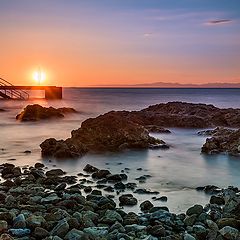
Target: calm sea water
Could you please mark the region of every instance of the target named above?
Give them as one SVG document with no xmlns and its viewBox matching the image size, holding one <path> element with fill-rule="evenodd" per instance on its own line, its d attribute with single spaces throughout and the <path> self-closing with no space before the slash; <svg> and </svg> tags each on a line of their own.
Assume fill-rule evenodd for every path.
<svg viewBox="0 0 240 240">
<path fill-rule="evenodd" d="M 69 137 L 71 130 L 79 128 L 83 120 L 93 117 L 111 110 L 139 110 L 147 106 L 163 102 L 176 101 L 181 101 L 212 104 L 219 107 L 227 107 L 240 108 L 240 89 L 93 89 L 65 88 L 63 100 L 49 101 L 35 98 L 28 101 L 0 101 L 0 107 L 8 111 L 0 113 L 0 150 L 0 163 L 9 162 L 22 166 L 31 165 L 38 161 L 42 161 L 50 168 L 55 165 L 66 170 L 70 174 L 75 174 L 81 172 L 84 165 L 89 163 L 101 168 L 109 168 L 113 173 L 117 173 L 126 167 L 130 168 L 129 174 L 129 180 L 134 182 L 136 177 L 146 174 L 153 175 L 141 187 L 153 189 L 160 192 L 160 196 L 164 195 L 168 197 L 168 203 L 154 202 L 155 205 L 167 205 L 172 211 L 181 212 L 195 203 L 205 204 L 210 196 L 194 191 L 197 186 L 212 184 L 222 187 L 233 185 L 240 187 L 240 159 L 224 155 L 214 156 L 205 156 L 200 154 L 200 149 L 206 138 L 197 135 L 197 129 L 171 129 L 172 134 L 155 134 L 154 136 L 164 140 L 172 147 L 168 150 L 127 151 L 122 153 L 117 153 L 97 155 L 87 155 L 80 159 L 50 162 L 46 159 L 41 159 L 39 144 L 47 138 L 52 137 L 59 139 Z M 25 105 L 36 103 L 46 106 L 61 107 L 66 106 L 75 108 L 80 113 L 67 116 L 65 119 L 44 122 L 22 123 L 16 121 L 15 117 Z M 153 196 L 139 195 L 140 202 Z M 22 152 L 26 150 L 31 150 L 32 154 L 27 155 Z M 38 92 L 34 95 L 41 96 L 42 92 Z M 137 207 L 128 209 L 138 211 Z M 140 166 L 143 171 L 136 171 Z"/>
</svg>

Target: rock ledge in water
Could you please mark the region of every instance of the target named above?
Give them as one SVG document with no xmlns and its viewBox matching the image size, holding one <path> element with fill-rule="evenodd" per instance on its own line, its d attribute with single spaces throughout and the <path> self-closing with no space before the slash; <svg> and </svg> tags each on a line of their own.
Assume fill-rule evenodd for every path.
<svg viewBox="0 0 240 240">
<path fill-rule="evenodd" d="M 207 138 L 206 141 L 201 149 L 202 153 L 211 154 L 222 153 L 226 153 L 231 155 L 238 156 L 240 155 L 240 129 L 236 130 L 221 128 L 217 128 L 213 130 L 208 130 L 209 135 L 213 135 L 212 136 L 211 138 Z"/>
<path fill-rule="evenodd" d="M 66 140 L 62 140 L 58 141 L 54 139 L 48 139 L 43 142 L 40 146 L 42 150 L 42 156 L 51 156 L 57 158 L 66 158 L 79 157 L 88 152 L 118 151 L 124 149 L 145 149 L 151 146 L 155 145 L 164 144 L 164 142 L 158 139 L 156 139 L 150 136 L 148 131 L 142 126 L 127 119 L 123 116 L 117 112 L 110 112 L 103 115 L 93 118 L 88 119 L 82 123 L 81 128 L 72 131 L 71 138 Z"/>
<path fill-rule="evenodd" d="M 33 105 L 27 105 L 21 113 L 16 116 L 16 119 L 22 121 L 35 121 L 48 119 L 55 118 L 63 118 L 64 116 L 64 114 L 72 113 L 76 113 L 76 110 L 72 108 L 67 108 L 65 107 L 61 108 L 57 108 L 57 109 L 52 107 L 46 108 L 48 107 L 42 107 L 41 105 L 35 104 Z"/>
</svg>

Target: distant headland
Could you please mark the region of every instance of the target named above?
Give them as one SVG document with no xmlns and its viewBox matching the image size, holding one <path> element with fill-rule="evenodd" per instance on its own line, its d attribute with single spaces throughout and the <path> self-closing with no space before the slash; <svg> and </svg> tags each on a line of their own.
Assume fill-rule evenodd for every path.
<svg viewBox="0 0 240 240">
<path fill-rule="evenodd" d="M 195 84 L 187 84 L 175 83 L 157 82 L 153 82 L 155 83 L 150 83 L 132 84 L 127 84 L 121 85 L 117 84 L 113 85 L 98 85 L 88 86 L 91 87 L 103 87 L 124 88 L 167 88 L 240 88 L 240 82 L 238 83 L 217 83 L 219 82 L 213 83 Z"/>
</svg>

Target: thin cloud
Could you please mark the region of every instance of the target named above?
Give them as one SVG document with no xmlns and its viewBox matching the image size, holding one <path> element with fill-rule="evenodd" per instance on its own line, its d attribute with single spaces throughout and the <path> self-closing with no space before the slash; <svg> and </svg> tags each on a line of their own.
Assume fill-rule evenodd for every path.
<svg viewBox="0 0 240 240">
<path fill-rule="evenodd" d="M 144 33 L 143 37 L 144 35 L 144 38 L 149 38 L 153 36 L 153 33 L 149 32 L 148 33 Z"/>
<path fill-rule="evenodd" d="M 233 21 L 229 19 L 220 19 L 216 20 L 211 20 L 205 23 L 207 25 L 211 25 L 211 26 L 215 25 L 219 25 L 228 24 L 232 23 Z"/>
</svg>

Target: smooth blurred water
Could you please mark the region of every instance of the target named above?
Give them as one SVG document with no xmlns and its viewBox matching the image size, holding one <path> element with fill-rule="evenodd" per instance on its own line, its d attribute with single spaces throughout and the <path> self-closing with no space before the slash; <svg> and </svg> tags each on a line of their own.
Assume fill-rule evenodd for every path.
<svg viewBox="0 0 240 240">
<path fill-rule="evenodd" d="M 195 191 L 195 187 L 212 184 L 222 187 L 230 185 L 240 186 L 240 159 L 224 155 L 212 156 L 205 156 L 200 154 L 200 149 L 206 138 L 197 135 L 197 129 L 171 129 L 172 134 L 155 134 L 154 136 L 164 140 L 172 147 L 168 150 L 127 151 L 122 153 L 112 153 L 93 155 L 87 155 L 77 160 L 68 160 L 57 162 L 51 162 L 41 159 L 39 144 L 47 138 L 52 137 L 59 139 L 69 137 L 72 130 L 80 127 L 82 121 L 111 110 L 139 110 L 150 105 L 171 101 L 181 101 L 212 104 L 219 107 L 227 107 L 240 108 L 240 89 L 90 89 L 68 88 L 64 90 L 64 99 L 58 100 L 32 99 L 28 101 L 0 101 L 0 108 L 6 109 L 6 112 L 0 112 L 0 150 L 0 163 L 8 161 L 20 166 L 33 164 L 37 161 L 44 161 L 47 166 L 51 167 L 55 164 L 64 169 L 70 174 L 75 174 L 81 172 L 84 165 L 89 163 L 101 168 L 109 168 L 113 173 L 117 173 L 126 167 L 131 168 L 128 175 L 131 182 L 136 178 L 147 173 L 153 176 L 140 186 L 160 191 L 160 196 L 164 195 L 168 196 L 168 203 L 153 202 L 157 205 L 167 205 L 173 211 L 180 212 L 197 202 L 204 205 L 210 196 Z M 36 103 L 46 106 L 61 107 L 66 106 L 75 108 L 80 113 L 67 116 L 65 119 L 30 123 L 21 123 L 16 121 L 15 117 L 25 105 Z M 139 195 L 140 201 L 153 197 L 148 195 Z M 25 155 L 24 150 L 31 150 L 33 154 Z M 140 167 L 144 169 L 141 171 L 135 171 Z"/>
</svg>

